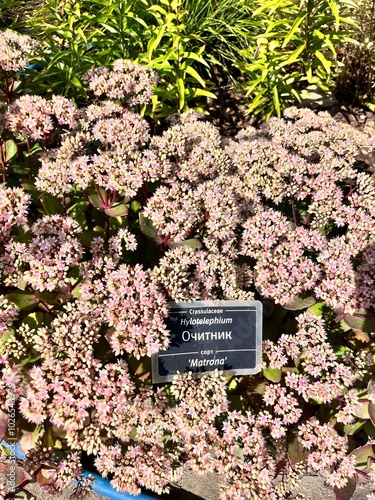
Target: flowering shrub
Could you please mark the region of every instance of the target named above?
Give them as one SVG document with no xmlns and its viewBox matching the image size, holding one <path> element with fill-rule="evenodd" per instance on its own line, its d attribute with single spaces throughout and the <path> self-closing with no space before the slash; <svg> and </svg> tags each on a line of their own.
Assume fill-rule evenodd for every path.
<svg viewBox="0 0 375 500">
<path fill-rule="evenodd" d="M 81 453 L 94 455 L 96 468 L 119 490 L 136 494 L 145 487 L 162 495 L 188 466 L 198 474 L 217 472 L 222 479 L 220 499 L 290 499 L 300 476 L 310 471 L 322 474 L 340 499 L 342 489 L 354 491 L 359 472 L 374 480 L 375 391 L 374 300 L 375 186 L 360 160 L 361 153 L 374 150 L 375 136 L 337 123 L 327 114 L 289 108 L 282 119 L 274 118 L 258 130 L 249 127 L 232 140 L 222 138 L 214 126 L 189 113 L 177 118 L 160 136 L 152 135 L 147 120 L 122 106 L 136 87 L 136 73 L 128 72 L 131 91 L 122 89 L 123 79 L 111 80 L 111 100 L 99 100 L 78 110 L 67 98 L 46 99 L 28 94 L 9 103 L 1 119 L 2 183 L 0 187 L 0 280 L 0 424 L 1 438 L 14 439 L 7 427 L 10 400 L 14 399 L 17 408 L 16 437 L 26 457 L 16 486 L 20 492 L 28 481 L 36 481 L 55 495 L 74 479 L 77 497 L 88 491 L 91 482 L 80 477 Z M 254 376 L 225 377 L 217 371 L 197 379 L 190 373 L 181 374 L 170 384 L 155 388 L 150 381 L 150 355 L 168 347 L 167 302 L 200 299 L 260 299 L 264 306 L 264 347 L 262 372 Z M 107 86 L 108 73 L 92 73 L 87 79 L 93 90 L 101 77 Z M 4 498 L 13 498 L 5 480 L 0 486 Z M 2 455 L 2 473 L 5 477 L 10 466 Z M 128 65 L 118 62 L 119 71 L 125 71 Z"/>
</svg>

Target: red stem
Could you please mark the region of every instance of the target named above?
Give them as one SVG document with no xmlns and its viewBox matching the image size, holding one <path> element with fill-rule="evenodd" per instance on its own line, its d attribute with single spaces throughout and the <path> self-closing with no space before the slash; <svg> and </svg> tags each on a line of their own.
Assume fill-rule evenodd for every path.
<svg viewBox="0 0 375 500">
<path fill-rule="evenodd" d="M 95 183 L 95 189 L 99 197 L 101 202 L 103 205 L 104 207 L 106 202 L 103 198 L 100 191 L 98 186 Z"/>
<path fill-rule="evenodd" d="M 294 197 L 292 197 L 292 212 L 294 221 L 296 225 L 297 226 L 298 226 L 298 222 L 297 217 L 295 206 Z"/>
<path fill-rule="evenodd" d="M 142 193 L 146 204 L 148 200 L 148 183 L 146 183 L 142 186 L 141 191 Z"/>
<path fill-rule="evenodd" d="M 7 72 L 4 69 L 3 71 L 5 87 L 4 89 L 2 86 L 2 91 L 3 91 L 6 97 L 8 105 L 9 103 L 10 105 L 12 101 L 11 98 L 11 87 L 13 87 L 13 85 L 11 86 L 9 85 L 8 76 Z M 13 82 L 14 84 L 14 81 Z"/>
<path fill-rule="evenodd" d="M 51 312 L 51 309 L 48 303 L 45 302 L 37 293 L 32 287 L 32 286 L 29 285 L 29 287 L 30 291 L 34 294 L 35 298 L 39 301 L 37 302 L 40 303 L 45 307 L 48 312 Z"/>
<path fill-rule="evenodd" d="M 1 161 L 2 167 L 2 177 L 3 183 L 6 183 L 6 158 L 4 150 L 4 144 L 0 142 Z"/>
<path fill-rule="evenodd" d="M 112 196 L 110 204 L 110 207 L 107 208 L 111 208 L 115 202 L 117 194 L 117 191 L 116 190 L 112 192 Z"/>
<path fill-rule="evenodd" d="M 348 193 L 344 198 L 344 200 L 345 200 L 351 196 L 356 189 L 357 186 L 354 186 L 354 188 L 351 181 L 350 183 L 350 189 Z"/>
<path fill-rule="evenodd" d="M 204 226 L 204 224 L 208 221 L 209 217 L 208 211 L 207 213 L 206 211 L 204 217 L 202 221 L 196 224 L 196 226 L 194 226 L 192 230 L 185 234 L 184 239 L 186 239 L 192 235 L 194 235 L 200 228 Z"/>
</svg>

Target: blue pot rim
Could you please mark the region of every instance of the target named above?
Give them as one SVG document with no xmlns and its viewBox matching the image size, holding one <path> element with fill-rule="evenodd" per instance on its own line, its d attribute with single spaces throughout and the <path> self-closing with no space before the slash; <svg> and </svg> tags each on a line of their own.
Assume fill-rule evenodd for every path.
<svg viewBox="0 0 375 500">
<path fill-rule="evenodd" d="M 112 487 L 108 479 L 106 479 L 97 474 L 85 471 L 83 475 L 85 478 L 89 475 L 94 477 L 94 482 L 92 486 L 93 492 L 113 500 L 132 500 L 136 499 L 141 500 L 154 500 L 159 497 L 152 496 L 142 493 L 140 495 L 136 496 L 127 493 L 123 493 L 119 492 Z M 25 455 L 22 451 L 18 443 L 15 443 L 15 453 L 17 458 L 21 459 L 25 459 Z M 2 440 L 2 445 L 10 451 L 10 445 Z"/>
</svg>

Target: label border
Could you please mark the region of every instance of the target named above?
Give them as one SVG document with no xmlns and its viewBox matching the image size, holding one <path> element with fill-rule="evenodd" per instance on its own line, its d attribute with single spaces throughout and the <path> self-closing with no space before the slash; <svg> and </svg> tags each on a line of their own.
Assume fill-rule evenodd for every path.
<svg viewBox="0 0 375 500">
<path fill-rule="evenodd" d="M 223 307 L 229 307 L 234 306 L 238 307 L 245 306 L 248 308 L 253 306 L 256 314 L 256 337 L 255 335 L 256 366 L 252 369 L 248 369 L 244 368 L 231 370 L 219 370 L 224 376 L 243 375 L 251 375 L 261 372 L 262 356 L 262 331 L 263 323 L 262 304 L 260 301 L 228 300 L 206 300 L 202 301 L 180 302 L 169 302 L 168 305 L 169 310 L 182 308 Z M 151 360 L 152 384 L 171 382 L 176 374 L 161 376 L 158 372 L 158 359 L 159 355 L 163 356 L 163 352 L 167 353 L 167 351 L 159 351 L 151 356 Z M 199 372 L 191 373 L 196 378 L 200 378 L 206 374 L 214 372 L 212 371 Z M 176 356 L 188 353 L 174 353 L 175 357 Z M 235 349 L 229 351 L 232 353 Z"/>
</svg>

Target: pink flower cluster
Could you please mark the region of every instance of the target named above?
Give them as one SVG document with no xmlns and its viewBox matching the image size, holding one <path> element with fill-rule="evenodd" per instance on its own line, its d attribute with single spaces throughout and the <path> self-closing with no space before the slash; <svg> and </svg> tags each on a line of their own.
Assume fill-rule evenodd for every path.
<svg viewBox="0 0 375 500">
<path fill-rule="evenodd" d="M 355 456 L 348 456 L 348 445 L 346 437 L 341 437 L 330 424 L 322 424 L 313 418 L 299 426 L 299 438 L 303 447 L 309 450 L 307 462 L 308 466 L 312 471 L 321 473 L 325 477 L 328 484 L 333 487 L 342 488 L 346 486 L 348 479 L 354 477 L 355 473 L 356 460 Z"/>
<path fill-rule="evenodd" d="M 22 226 L 27 224 L 27 217 L 31 199 L 30 195 L 21 188 L 15 187 L 13 188 L 0 184 L 0 221 L 1 225 L 0 242 L 3 242 L 9 239 L 13 227 L 18 226 Z"/>
<path fill-rule="evenodd" d="M 119 247 L 122 238 L 112 238 L 109 244 L 110 252 L 106 254 L 103 248 L 103 241 L 99 239 L 93 242 L 94 258 L 89 266 L 82 268 L 83 281 L 80 287 L 80 295 L 77 301 L 77 305 L 82 314 L 95 317 L 98 324 L 106 325 L 107 330 L 106 338 L 116 355 L 131 353 L 138 359 L 143 356 L 149 356 L 161 349 L 165 349 L 169 344 L 169 336 L 163 320 L 167 315 L 167 305 L 165 297 L 161 292 L 150 271 L 144 271 L 140 265 L 131 266 L 126 264 L 117 265 L 123 249 Z M 127 249 L 134 248 L 134 241 L 129 239 Z M 123 236 L 126 245 L 127 233 L 123 231 Z"/>
<path fill-rule="evenodd" d="M 24 95 L 19 98 L 12 104 L 8 108 L 6 114 L 6 125 L 14 134 L 18 139 L 31 139 L 35 141 L 42 140 L 49 140 L 56 128 L 65 126 L 71 129 L 76 126 L 77 112 L 75 104 L 70 100 L 62 96 L 54 96 L 49 100 L 37 95 Z"/>
<path fill-rule="evenodd" d="M 143 157 L 143 151 L 149 140 L 149 124 L 140 116 L 127 110 L 103 104 L 102 106 L 91 107 L 87 114 L 82 113 L 79 128 L 62 136 L 60 146 L 44 153 L 41 159 L 41 164 L 36 181 L 37 188 L 59 197 L 78 189 L 84 190 L 94 186 L 100 187 L 107 191 L 117 192 L 127 197 L 134 197 L 143 184 L 147 175 L 148 166 Z M 107 199 L 102 202 L 111 206 Z"/>
<path fill-rule="evenodd" d="M 254 296 L 252 292 L 245 290 L 251 287 L 252 281 L 252 274 L 247 266 L 236 265 L 228 256 L 203 250 L 195 251 L 187 246 L 168 251 L 160 261 L 159 266 L 154 268 L 153 273 L 154 278 L 170 299 L 174 301 L 207 300 L 213 300 L 219 297 L 236 300 L 252 300 Z"/>
<path fill-rule="evenodd" d="M 13 304 L 8 301 L 3 295 L 0 295 L 0 338 L 4 336 L 4 334 L 8 332 L 12 326 L 14 321 L 17 319 L 19 312 L 18 308 Z"/>
<path fill-rule="evenodd" d="M 280 369 L 285 366 L 297 365 L 297 371 L 288 371 L 285 377 L 285 385 L 291 393 L 303 398 L 306 403 L 312 400 L 328 403 L 340 397 L 345 389 L 353 385 L 357 377 L 350 366 L 338 358 L 329 342 L 323 319 L 318 317 L 313 312 L 307 312 L 297 317 L 298 330 L 295 335 L 282 334 L 277 343 L 267 340 L 264 344 L 264 356 L 268 367 Z M 285 389 L 275 387 L 277 393 Z M 276 394 L 271 398 L 274 404 Z M 286 408 L 282 404 L 279 409 Z"/>
<path fill-rule="evenodd" d="M 9 285 L 18 286 L 22 281 L 33 289 L 41 291 L 69 288 L 70 284 L 69 271 L 79 263 L 85 250 L 76 236 L 82 230 L 76 221 L 69 217 L 54 215 L 52 216 L 45 216 L 33 224 L 30 229 L 32 235 L 28 243 L 20 243 L 11 240 L 4 245 L 4 253 L 0 257 L 0 271 L 3 275 L 4 282 Z"/>
<path fill-rule="evenodd" d="M 330 485 L 341 488 L 354 473 L 354 459 L 348 455 L 347 440 L 336 430 L 357 420 L 360 403 L 356 385 L 371 377 L 374 351 L 369 341 L 353 355 L 349 347 L 340 352 L 333 347 L 328 323 L 309 311 L 297 316 L 292 311 L 300 299 L 323 300 L 335 320 L 358 309 L 374 309 L 375 190 L 369 175 L 359 171 L 355 162 L 363 148 L 373 148 L 373 139 L 365 133 L 351 136 L 347 127 L 338 127 L 325 112 L 317 115 L 294 108 L 257 130 L 250 128 L 225 143 L 213 125 L 199 121 L 195 114 L 182 115 L 160 136 L 151 137 L 148 121 L 108 100 L 79 111 L 61 97 L 47 101 L 29 95 L 9 106 L 6 127 L 21 139 L 45 140 L 35 180 L 17 179 L 31 189 L 33 198 L 17 187 L 0 186 L 0 220 L 1 224 L 0 277 L 4 295 L 0 295 L 1 374 L 0 395 L 3 410 L 7 402 L 6 383 L 18 384 L 19 413 L 25 421 L 64 431 L 63 443 L 73 454 L 50 467 L 57 492 L 73 478 L 80 482 L 78 456 L 82 452 L 97 455 L 96 466 L 103 475 L 111 474 L 114 487 L 136 494 L 145 487 L 162 494 L 186 466 L 201 474 L 211 470 L 224 476 L 220 499 L 262 498 L 270 500 L 289 497 L 305 465 L 289 463 L 288 446 L 294 433 L 299 448 L 309 453 L 308 468 L 325 475 Z M 228 399 L 227 380 L 217 372 L 196 379 L 191 373 L 180 374 L 169 387 L 158 388 L 150 386 L 150 356 L 170 344 L 165 322 L 168 300 L 267 299 L 276 316 L 266 325 L 276 339 L 263 342 L 264 373 L 236 379 L 238 390 Z M 92 92 L 135 104 L 146 101 L 153 76 L 150 70 L 117 60 L 112 70 L 94 69 L 90 74 Z M 316 418 L 318 405 L 325 405 L 336 422 L 334 427 Z M 45 138 L 56 132 L 53 149 L 48 149 Z M 10 164 L 12 186 L 18 174 Z M 30 453 L 38 463 L 47 458 Z M 277 327 L 288 333 L 277 336 Z"/>
<path fill-rule="evenodd" d="M 8 29 L 4 31 L 0 34 L 0 67 L 3 71 L 10 72 L 16 72 L 24 69 L 29 63 L 29 59 L 33 52 L 37 46 L 36 42 L 29 36 L 20 34 Z"/>
<path fill-rule="evenodd" d="M 151 99 L 153 86 L 157 83 L 157 77 L 155 72 L 146 66 L 136 64 L 129 60 L 118 59 L 113 64 L 112 69 L 102 67 L 89 70 L 86 75 L 86 79 L 90 90 L 97 96 L 105 96 L 110 99 L 119 100 L 132 106 L 140 104 L 147 104 Z"/>
</svg>

